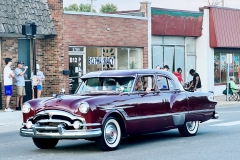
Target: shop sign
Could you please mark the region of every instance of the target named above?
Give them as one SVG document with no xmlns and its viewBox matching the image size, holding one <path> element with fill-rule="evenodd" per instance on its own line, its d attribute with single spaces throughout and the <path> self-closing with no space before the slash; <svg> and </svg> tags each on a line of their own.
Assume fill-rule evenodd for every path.
<svg viewBox="0 0 240 160">
<path fill-rule="evenodd" d="M 103 60 L 103 65 L 109 65 L 113 66 L 114 64 L 114 57 L 102 57 L 104 58 L 100 57 L 88 57 L 88 63 L 89 65 L 93 65 L 102 64 L 102 58 Z"/>
<path fill-rule="evenodd" d="M 75 52 L 79 52 L 84 51 L 84 47 L 80 47 L 76 46 L 77 47 L 70 46 L 69 49 L 69 51 Z"/>
</svg>

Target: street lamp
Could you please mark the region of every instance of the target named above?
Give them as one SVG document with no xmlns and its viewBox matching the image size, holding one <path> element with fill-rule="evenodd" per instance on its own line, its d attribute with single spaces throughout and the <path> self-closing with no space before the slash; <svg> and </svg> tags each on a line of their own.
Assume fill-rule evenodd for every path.
<svg viewBox="0 0 240 160">
<path fill-rule="evenodd" d="M 35 23 L 34 22 L 30 23 L 31 22 L 26 22 L 25 25 L 22 25 L 22 34 L 26 36 L 26 39 L 31 38 L 29 39 L 33 42 L 31 43 L 33 46 L 33 71 L 34 69 L 33 73 L 34 75 L 38 74 L 36 72 L 36 38 L 35 34 L 36 36 L 37 27 Z M 33 86 L 34 88 L 34 98 L 37 98 L 37 86 Z"/>
</svg>

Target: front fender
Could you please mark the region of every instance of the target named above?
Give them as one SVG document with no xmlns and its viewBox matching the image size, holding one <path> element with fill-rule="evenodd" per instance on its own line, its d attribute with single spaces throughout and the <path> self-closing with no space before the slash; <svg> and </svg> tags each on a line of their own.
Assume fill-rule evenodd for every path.
<svg viewBox="0 0 240 160">
<path fill-rule="evenodd" d="M 112 110 L 108 112 L 107 112 L 103 118 L 101 123 L 103 127 L 103 125 L 106 119 L 110 116 L 116 117 L 117 118 L 122 130 L 123 135 L 125 135 L 126 132 L 127 134 L 127 127 L 126 125 L 124 116 L 121 114 L 122 113 L 116 110 Z"/>
</svg>

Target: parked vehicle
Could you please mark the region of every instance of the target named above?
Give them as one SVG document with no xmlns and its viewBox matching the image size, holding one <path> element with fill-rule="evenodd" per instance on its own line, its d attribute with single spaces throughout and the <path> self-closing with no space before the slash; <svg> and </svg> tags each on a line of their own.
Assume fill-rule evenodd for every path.
<svg viewBox="0 0 240 160">
<path fill-rule="evenodd" d="M 199 127 L 199 123 L 218 117 L 214 107 L 217 103 L 214 99 L 213 93 L 207 92 L 186 92 L 178 80 L 172 73 L 161 70 L 152 70 L 121 70 L 92 72 L 81 77 L 82 82 L 74 95 L 67 95 L 61 94 L 50 97 L 36 99 L 25 102 L 22 109 L 23 115 L 23 128 L 20 129 L 20 135 L 26 137 L 32 137 L 34 144 L 41 149 L 55 148 L 59 140 L 66 139 L 84 139 L 96 141 L 102 150 L 114 150 L 118 148 L 122 137 L 155 132 L 164 131 L 177 128 L 182 136 L 192 136 L 196 135 Z"/>
</svg>

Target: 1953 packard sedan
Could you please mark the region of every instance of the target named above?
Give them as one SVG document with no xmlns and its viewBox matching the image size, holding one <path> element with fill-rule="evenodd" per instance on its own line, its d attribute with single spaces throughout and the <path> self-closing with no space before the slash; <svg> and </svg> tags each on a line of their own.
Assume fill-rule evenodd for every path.
<svg viewBox="0 0 240 160">
<path fill-rule="evenodd" d="M 23 128 L 20 129 L 20 135 L 26 137 L 32 137 L 34 144 L 39 148 L 43 149 L 54 148 L 61 139 L 84 139 L 96 141 L 102 150 L 115 150 L 119 145 L 122 137 L 132 136 L 133 135 L 177 129 L 182 136 L 195 136 L 199 127 L 199 123 L 206 121 L 212 118 L 218 118 L 215 108 L 216 103 L 212 92 L 186 92 L 172 73 L 160 70 L 142 70 L 121 70 L 92 72 L 81 77 L 82 82 L 75 94 L 71 95 L 58 94 L 52 97 L 41 98 L 28 101 L 22 106 L 23 118 Z"/>
</svg>

